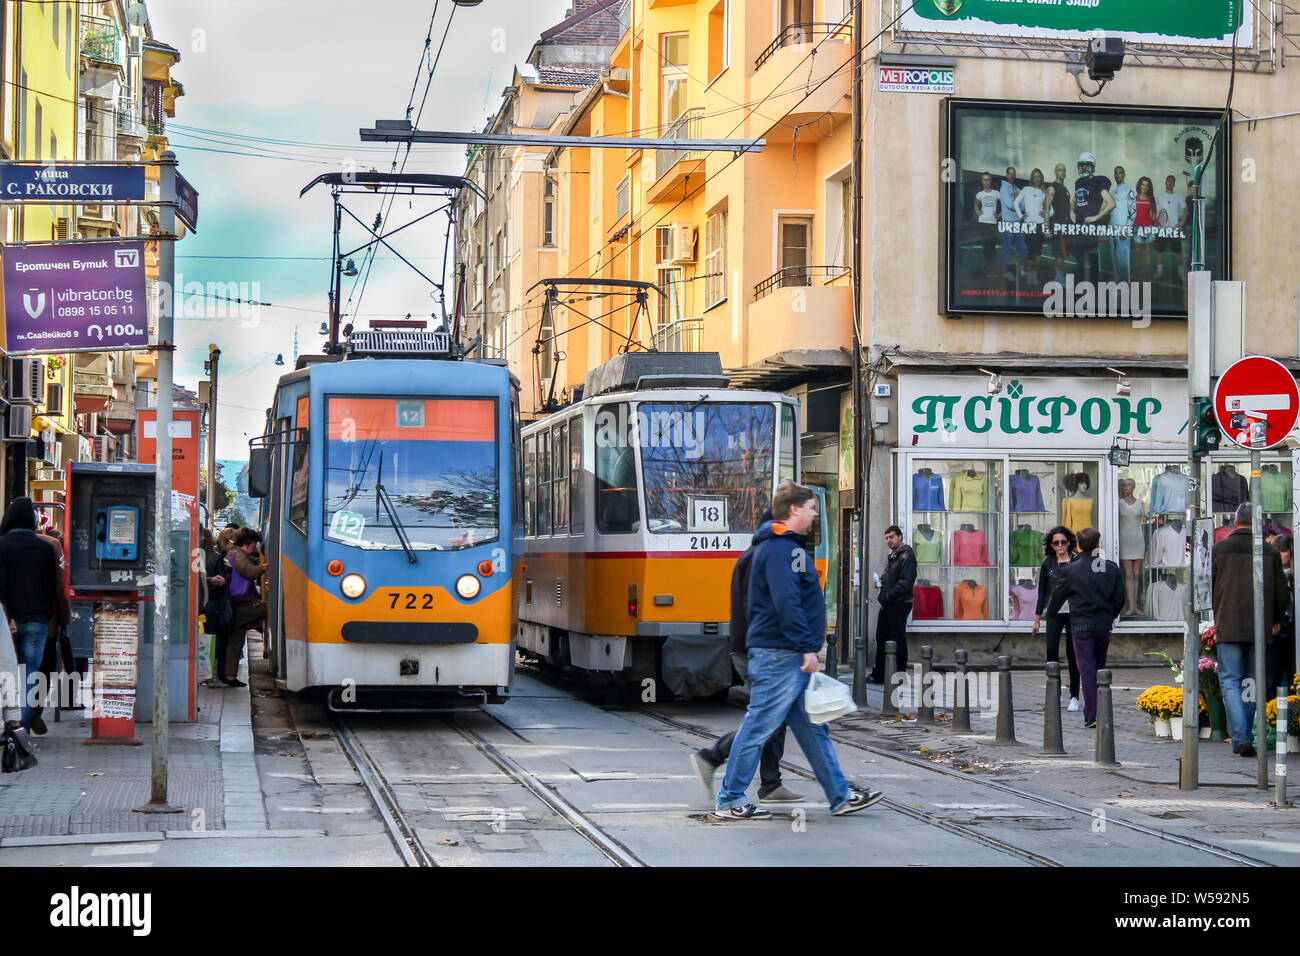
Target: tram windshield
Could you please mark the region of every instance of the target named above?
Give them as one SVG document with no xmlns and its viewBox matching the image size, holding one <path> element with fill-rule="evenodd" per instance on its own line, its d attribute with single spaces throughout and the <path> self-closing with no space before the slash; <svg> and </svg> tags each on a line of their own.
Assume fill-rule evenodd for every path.
<svg viewBox="0 0 1300 956">
<path fill-rule="evenodd" d="M 772 404 L 704 403 L 639 404 L 638 419 L 648 530 L 652 533 L 752 533 L 771 500 L 775 435 L 775 408 Z"/>
<path fill-rule="evenodd" d="M 413 550 L 455 550 L 496 540 L 499 534 L 499 487 L 496 441 L 496 405 L 493 399 L 462 399 L 332 396 L 327 398 L 328 438 L 325 449 L 324 516 L 325 538 L 363 549 L 402 550 L 404 535 Z"/>
</svg>

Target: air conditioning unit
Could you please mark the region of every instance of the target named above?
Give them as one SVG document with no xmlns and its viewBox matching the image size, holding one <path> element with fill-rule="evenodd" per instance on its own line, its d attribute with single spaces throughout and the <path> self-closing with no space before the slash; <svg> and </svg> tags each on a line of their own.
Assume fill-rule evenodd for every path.
<svg viewBox="0 0 1300 956">
<path fill-rule="evenodd" d="M 64 417 L 63 403 L 65 386 L 61 383 L 48 383 L 46 389 L 46 396 L 45 403 L 47 416 L 60 418 Z"/>
<path fill-rule="evenodd" d="M 12 403 L 27 405 L 37 404 L 44 398 L 43 379 L 43 360 L 28 358 L 10 358 L 9 362 L 6 398 Z"/>
<path fill-rule="evenodd" d="M 73 220 L 69 217 L 58 217 L 56 221 L 56 240 L 66 240 L 74 238 L 74 233 Z"/>
<path fill-rule="evenodd" d="M 696 261 L 693 225 L 689 222 L 673 222 L 671 229 L 671 260 L 674 264 L 687 263 L 692 263 Z"/>
<path fill-rule="evenodd" d="M 5 420 L 4 441 L 27 441 L 31 438 L 32 408 L 24 406 L 11 406 L 8 410 Z"/>
<path fill-rule="evenodd" d="M 138 56 L 142 55 L 142 36 L 128 36 L 126 40 L 127 46 L 127 52 L 129 56 Z"/>
</svg>

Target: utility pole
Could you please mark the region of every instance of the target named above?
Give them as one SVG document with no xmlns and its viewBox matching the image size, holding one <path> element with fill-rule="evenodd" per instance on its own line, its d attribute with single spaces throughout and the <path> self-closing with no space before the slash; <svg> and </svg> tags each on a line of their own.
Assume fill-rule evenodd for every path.
<svg viewBox="0 0 1300 956">
<path fill-rule="evenodd" d="M 205 370 L 209 375 L 208 433 L 207 450 L 208 468 L 206 493 L 209 517 L 214 532 L 216 529 L 216 513 L 215 496 L 217 463 L 216 454 L 216 435 L 218 400 L 218 369 L 221 350 L 214 344 L 209 345 L 209 360 Z"/>
<path fill-rule="evenodd" d="M 854 628 L 853 699 L 860 705 L 866 704 L 866 676 L 869 593 L 867 588 L 869 504 L 867 500 L 869 448 L 867 397 L 863 380 L 861 279 L 862 257 L 862 121 L 862 68 L 860 40 L 863 29 L 862 0 L 854 0 L 852 37 L 853 55 L 851 110 L 852 140 L 852 246 L 851 257 L 852 297 L 852 397 L 854 457 L 854 506 L 858 516 L 855 546 L 858 557 Z M 890 692 L 887 676 L 884 694 Z"/>
<path fill-rule="evenodd" d="M 170 618 L 172 458 L 174 306 L 177 159 L 174 152 L 167 150 L 159 158 L 160 182 L 159 223 L 162 237 L 159 243 L 159 285 L 161 290 L 157 338 L 157 390 L 154 552 L 153 559 L 154 634 L 153 653 L 153 741 L 150 801 L 135 811 L 146 813 L 177 813 L 181 809 L 168 804 L 168 679 Z"/>
</svg>

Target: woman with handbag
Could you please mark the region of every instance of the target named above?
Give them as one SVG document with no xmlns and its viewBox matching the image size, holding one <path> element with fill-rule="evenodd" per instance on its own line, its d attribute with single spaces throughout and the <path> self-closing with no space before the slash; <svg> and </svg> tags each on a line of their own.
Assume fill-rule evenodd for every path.
<svg viewBox="0 0 1300 956">
<path fill-rule="evenodd" d="M 247 686 L 237 678 L 239 662 L 242 656 L 246 629 L 265 618 L 266 606 L 258 594 L 257 583 L 261 576 L 262 568 L 259 560 L 255 560 L 261 540 L 260 534 L 255 529 L 243 528 L 235 537 L 226 558 L 231 570 L 228 588 L 232 616 L 225 643 L 224 671 L 226 684 L 234 687 Z"/>
<path fill-rule="evenodd" d="M 222 555 L 218 550 L 211 533 L 207 528 L 200 528 L 199 547 L 203 563 L 202 583 L 206 593 L 201 604 L 205 633 L 213 637 L 213 675 L 205 685 L 211 687 L 226 686 L 225 647 L 232 615 L 228 595 L 228 581 Z"/>
</svg>

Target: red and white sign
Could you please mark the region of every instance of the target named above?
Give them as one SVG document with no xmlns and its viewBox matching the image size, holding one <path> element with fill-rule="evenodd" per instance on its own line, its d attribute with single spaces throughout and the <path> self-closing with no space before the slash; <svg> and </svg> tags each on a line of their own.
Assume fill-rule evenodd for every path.
<svg viewBox="0 0 1300 956">
<path fill-rule="evenodd" d="M 1223 434 L 1237 445 L 1254 450 L 1271 448 L 1281 445 L 1295 426 L 1300 415 L 1300 390 L 1291 371 L 1274 359 L 1257 356 L 1250 356 L 1238 360 L 1228 367 L 1217 382 L 1213 398 L 1216 417 Z"/>
</svg>

